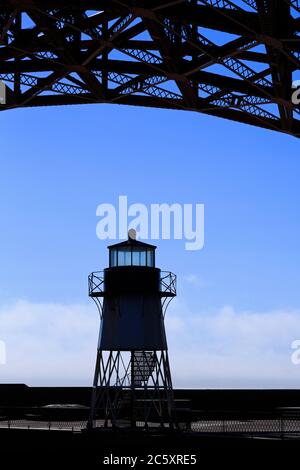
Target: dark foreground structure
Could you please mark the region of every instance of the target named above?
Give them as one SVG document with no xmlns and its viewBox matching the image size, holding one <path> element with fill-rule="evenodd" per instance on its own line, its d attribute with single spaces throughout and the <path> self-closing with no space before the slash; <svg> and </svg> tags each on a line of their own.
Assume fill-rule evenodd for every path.
<svg viewBox="0 0 300 470">
<path fill-rule="evenodd" d="M 20 107 L 99 103 L 109 103 L 193 111 L 224 118 L 294 135 L 300 137 L 299 104 L 293 97 L 293 78 L 300 67 L 300 0 L 115 0 L 63 0 L 0 0 L 0 78 L 6 86 L 0 105 L 2 110 Z"/>
<path fill-rule="evenodd" d="M 36 463 L 42 467 L 46 460 L 56 468 L 62 468 L 61 465 L 77 463 L 104 465 L 104 459 L 130 456 L 138 458 L 136 466 L 146 462 L 153 456 L 157 456 L 157 465 L 161 456 L 190 456 L 196 456 L 197 464 L 220 464 L 241 467 L 241 462 L 246 462 L 259 469 L 262 463 L 269 464 L 283 459 L 285 465 L 297 462 L 300 450 L 300 390 L 174 390 L 174 398 L 177 405 L 180 429 L 170 432 L 159 427 L 148 429 L 129 429 L 124 419 L 124 428 L 86 430 L 92 389 L 88 387 L 30 387 L 17 385 L 0 385 L 0 435 L 1 457 L 11 462 Z"/>
</svg>

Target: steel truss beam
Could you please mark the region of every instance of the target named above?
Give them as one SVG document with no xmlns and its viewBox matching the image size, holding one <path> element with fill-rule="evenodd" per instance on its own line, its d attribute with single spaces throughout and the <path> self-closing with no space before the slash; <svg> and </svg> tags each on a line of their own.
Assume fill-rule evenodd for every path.
<svg viewBox="0 0 300 470">
<path fill-rule="evenodd" d="M 6 84 L 6 103 L 0 105 L 1 110 L 23 107 L 97 103 L 110 103 L 195 111 L 290 134 L 300 137 L 299 106 L 292 103 L 292 83 L 300 67 L 300 2 L 295 0 L 90 0 L 84 2 L 73 0 L 0 0 L 0 79 Z"/>
</svg>

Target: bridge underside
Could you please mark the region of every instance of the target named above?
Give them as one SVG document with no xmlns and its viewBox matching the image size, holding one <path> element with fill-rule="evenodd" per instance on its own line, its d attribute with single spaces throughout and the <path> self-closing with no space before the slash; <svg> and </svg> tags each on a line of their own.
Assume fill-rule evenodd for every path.
<svg viewBox="0 0 300 470">
<path fill-rule="evenodd" d="M 300 108 L 292 99 L 294 81 L 300 68 L 300 0 L 63 0 L 0 0 L 0 79 L 5 85 L 0 110 L 22 107 L 98 103 L 110 103 L 195 111 L 290 134 L 300 137 Z"/>
</svg>

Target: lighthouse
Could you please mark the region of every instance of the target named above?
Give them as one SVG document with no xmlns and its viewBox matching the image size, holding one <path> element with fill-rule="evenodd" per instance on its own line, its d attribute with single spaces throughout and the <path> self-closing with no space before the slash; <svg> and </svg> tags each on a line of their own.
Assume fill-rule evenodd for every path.
<svg viewBox="0 0 300 470">
<path fill-rule="evenodd" d="M 176 296 L 176 276 L 170 272 L 161 271 L 155 264 L 156 246 L 136 240 L 135 231 L 131 230 L 126 241 L 108 247 L 109 253 L 109 266 L 103 271 L 91 273 L 89 277 L 89 295 L 96 303 L 100 316 L 100 327 L 90 413 L 88 428 L 109 427 L 144 427 L 159 426 L 171 428 L 175 426 L 175 416 L 172 384 L 164 319 L 169 302 Z"/>
</svg>

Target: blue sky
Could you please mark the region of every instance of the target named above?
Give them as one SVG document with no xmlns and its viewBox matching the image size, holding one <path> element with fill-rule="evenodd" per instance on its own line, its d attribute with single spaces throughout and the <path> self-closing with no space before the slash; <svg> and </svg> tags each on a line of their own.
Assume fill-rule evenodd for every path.
<svg viewBox="0 0 300 470">
<path fill-rule="evenodd" d="M 230 307 L 232 326 L 242 312 L 259 313 L 272 324 L 272 312 L 292 312 L 296 319 L 281 346 L 281 354 L 287 361 L 284 383 L 296 387 L 300 369 L 290 369 L 289 344 L 300 335 L 299 290 L 300 254 L 299 250 L 300 228 L 299 209 L 300 195 L 299 176 L 300 172 L 299 141 L 289 136 L 194 113 L 104 105 L 85 106 L 15 110 L 1 113 L 0 200 L 1 226 L 0 243 L 0 311 L 4 315 L 21 302 L 25 302 L 29 310 L 38 311 L 37 305 L 83 306 L 87 316 L 96 315 L 87 296 L 87 276 L 89 272 L 101 269 L 107 265 L 106 243 L 96 238 L 96 207 L 103 202 L 117 204 L 119 195 L 128 195 L 128 203 L 203 203 L 205 207 L 205 245 L 203 250 L 196 252 L 184 250 L 184 241 L 158 241 L 157 263 L 161 268 L 171 270 L 178 274 L 179 298 L 172 311 L 180 323 L 185 317 L 189 321 L 195 316 L 223 315 L 224 309 Z M 3 380 L 18 381 L 17 368 L 9 361 L 0 371 Z M 16 339 L 12 325 L 1 331 L 9 352 Z M 28 371 L 21 377 L 28 382 L 39 383 L 39 369 L 31 370 L 28 362 Z M 195 345 L 202 343 L 204 338 L 200 328 L 190 333 Z M 89 379 L 75 370 L 69 381 L 86 383 Z M 173 340 L 177 326 L 172 325 L 170 341 L 179 358 L 180 347 Z M 280 384 L 281 377 L 277 369 L 269 383 Z M 226 382 L 234 385 L 239 375 L 231 371 L 232 382 Z M 46 331 L 37 316 L 35 321 L 46 336 Z M 259 387 L 262 379 L 258 376 L 252 380 Z M 93 336 L 89 341 L 92 349 L 97 347 Z M 64 383 L 55 373 L 51 380 Z M 17 362 L 18 352 L 11 352 L 11 357 Z M 27 342 L 31 329 L 25 325 Z M 183 385 L 193 385 L 188 377 Z M 19 316 L 16 312 L 14 317 L 16 324 Z"/>
</svg>

